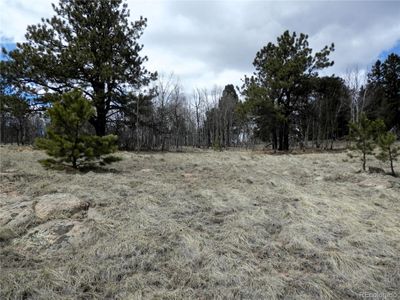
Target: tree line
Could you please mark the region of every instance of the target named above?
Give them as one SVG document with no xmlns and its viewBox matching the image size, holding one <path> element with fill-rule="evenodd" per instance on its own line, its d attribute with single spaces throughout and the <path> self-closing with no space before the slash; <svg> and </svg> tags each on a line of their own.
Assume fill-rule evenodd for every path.
<svg viewBox="0 0 400 300">
<path fill-rule="evenodd" d="M 350 123 L 360 123 L 362 113 L 372 120 L 382 119 L 387 130 L 398 133 L 400 129 L 400 56 L 392 52 L 384 61 L 378 60 L 367 74 L 367 80 L 361 84 L 357 71 L 346 78 L 335 76 L 320 76 L 319 72 L 333 65 L 329 57 L 334 49 L 334 43 L 314 53 L 309 44 L 307 35 L 286 31 L 273 42 L 269 43 L 257 52 L 253 64 L 255 70 L 252 76 L 243 78 L 243 86 L 238 87 L 228 84 L 224 88 L 196 89 L 189 94 L 184 91 L 176 76 L 150 72 L 144 66 L 147 57 L 141 55 L 142 46 L 139 40 L 147 24 L 145 17 L 130 23 L 128 5 L 121 0 L 80 1 L 76 0 L 60 0 L 58 5 L 52 5 L 56 15 L 36 25 L 28 26 L 25 43 L 17 43 L 16 49 L 11 51 L 2 50 L 7 59 L 0 62 L 1 72 L 0 89 L 1 143 L 31 144 L 36 137 L 43 137 L 48 131 L 50 120 L 47 110 L 62 101 L 64 94 L 78 89 L 94 110 L 85 124 L 85 132 L 98 136 L 116 135 L 119 148 L 129 150 L 179 150 L 185 146 L 220 149 L 234 147 L 250 147 L 260 142 L 277 151 L 286 151 L 293 147 L 305 148 L 309 147 L 332 149 L 335 141 L 348 136 L 350 132 Z"/>
</svg>

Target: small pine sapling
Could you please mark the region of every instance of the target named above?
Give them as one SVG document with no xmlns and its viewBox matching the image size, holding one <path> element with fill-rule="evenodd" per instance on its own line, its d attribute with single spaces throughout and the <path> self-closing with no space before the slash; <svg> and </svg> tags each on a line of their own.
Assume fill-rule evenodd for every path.
<svg viewBox="0 0 400 300">
<path fill-rule="evenodd" d="M 90 102 L 84 98 L 81 92 L 77 90 L 63 94 L 60 101 L 55 102 L 53 106 L 47 110 L 50 117 L 51 122 L 47 132 L 47 138 L 37 138 L 35 142 L 38 148 L 46 150 L 47 154 L 56 159 L 48 159 L 40 161 L 45 167 L 62 167 L 65 163 L 70 164 L 76 169 L 93 165 L 97 163 L 102 165 L 114 162 L 121 159 L 109 155 L 117 150 L 117 136 L 113 135 L 109 135 L 101 137 L 90 134 L 87 128 L 89 119 L 92 118 L 95 112 Z"/>
<path fill-rule="evenodd" d="M 396 176 L 396 174 L 394 170 L 394 163 L 392 162 L 396 161 L 400 153 L 400 147 L 395 145 L 396 140 L 396 136 L 394 133 L 390 132 L 384 132 L 378 136 L 377 140 L 379 147 L 379 152 L 376 156 L 378 159 L 384 162 L 389 162 L 391 170 L 391 174 L 392 176 Z"/>
<path fill-rule="evenodd" d="M 350 128 L 350 136 L 353 141 L 355 141 L 355 149 L 361 153 L 362 168 L 365 172 L 366 168 L 367 155 L 372 155 L 375 147 L 376 143 L 375 141 L 379 133 L 383 131 L 384 125 L 383 121 L 379 120 L 373 121 L 368 119 L 365 114 L 362 114 L 358 122 L 352 123 L 349 124 Z"/>
</svg>

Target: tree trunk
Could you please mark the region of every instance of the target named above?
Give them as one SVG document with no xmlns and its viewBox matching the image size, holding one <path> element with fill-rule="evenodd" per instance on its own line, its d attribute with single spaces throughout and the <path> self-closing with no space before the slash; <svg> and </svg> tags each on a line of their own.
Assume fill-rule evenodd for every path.
<svg viewBox="0 0 400 300">
<path fill-rule="evenodd" d="M 284 121 L 283 125 L 282 123 L 279 129 L 279 145 L 278 150 L 283 151 L 288 151 L 289 149 L 289 125 L 287 121 Z"/>
<path fill-rule="evenodd" d="M 309 126 L 310 126 L 308 121 L 306 121 L 306 128 L 304 136 L 304 147 L 307 148 L 308 146 L 309 130 Z"/>
<path fill-rule="evenodd" d="M 17 145 L 20 146 L 20 132 L 19 128 L 16 128 L 16 134 L 17 132 L 16 136 L 17 140 Z"/>
<path fill-rule="evenodd" d="M 72 165 L 74 169 L 77 169 L 77 159 L 74 155 L 72 158 Z"/>
<path fill-rule="evenodd" d="M 137 98 L 136 109 L 136 145 L 138 153 L 140 151 L 139 138 L 139 98 Z"/>
<path fill-rule="evenodd" d="M 105 136 L 106 134 L 106 112 L 103 106 L 101 105 L 96 105 L 96 116 L 93 117 L 90 121 L 90 123 L 94 126 L 96 133 L 97 136 Z"/>
<path fill-rule="evenodd" d="M 283 128 L 283 149 L 284 151 L 288 151 L 289 149 L 289 125 L 287 121 L 285 121 Z"/>
<path fill-rule="evenodd" d="M 366 154 L 367 153 L 363 152 L 363 166 L 362 164 L 363 168 L 363 171 L 366 171 Z"/>
<path fill-rule="evenodd" d="M 283 125 L 281 124 L 278 129 L 278 150 L 281 151 L 283 150 Z"/>
<path fill-rule="evenodd" d="M 105 83 L 103 82 L 96 82 L 92 84 L 94 91 L 94 95 L 93 101 L 95 105 L 96 111 L 96 116 L 91 119 L 90 121 L 93 126 L 94 126 L 96 133 L 96 135 L 100 136 L 104 136 L 106 135 L 106 131 L 107 113 L 106 108 L 105 87 Z"/>
<path fill-rule="evenodd" d="M 165 150 L 165 137 L 163 133 L 162 138 L 162 144 L 161 151 L 164 152 Z"/>
<path fill-rule="evenodd" d="M 392 152 L 390 146 L 389 148 L 389 156 L 391 171 L 392 176 L 396 176 L 396 174 L 394 170 L 393 161 Z"/>
<path fill-rule="evenodd" d="M 273 141 L 272 142 L 273 150 L 276 151 L 278 146 L 277 134 L 276 129 L 277 128 L 273 128 L 272 137 Z"/>
</svg>

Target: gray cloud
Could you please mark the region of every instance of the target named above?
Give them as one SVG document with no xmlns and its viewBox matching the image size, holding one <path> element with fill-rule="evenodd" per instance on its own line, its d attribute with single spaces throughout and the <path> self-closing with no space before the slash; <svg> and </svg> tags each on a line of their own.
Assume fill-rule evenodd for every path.
<svg viewBox="0 0 400 300">
<path fill-rule="evenodd" d="M 287 29 L 309 34 L 311 48 L 318 50 L 334 41 L 337 50 L 331 55 L 336 64 L 327 73 L 345 74 L 347 68 L 357 65 L 363 70 L 376 60 L 381 52 L 392 47 L 400 41 L 400 2 L 344 2 L 310 1 L 282 2 L 260 1 L 142 1 L 128 0 L 133 20 L 142 15 L 148 18 L 148 24 L 141 41 L 145 46 L 143 52 L 149 57 L 148 68 L 166 73 L 173 72 L 180 77 L 185 89 L 189 92 L 194 86 L 211 87 L 215 84 L 223 85 L 229 83 L 240 84 L 240 78 L 252 72 L 252 62 L 257 51 L 269 42 L 275 42 L 277 36 Z M 4 0 L 0 0 L 2 10 L 1 15 L 2 23 L 0 35 L 10 37 L 17 41 L 22 40 L 27 25 L 39 22 L 42 16 L 46 17 L 52 15 L 50 0 L 35 0 L 35 6 L 23 0 L 16 0 L 9 4 Z"/>
</svg>

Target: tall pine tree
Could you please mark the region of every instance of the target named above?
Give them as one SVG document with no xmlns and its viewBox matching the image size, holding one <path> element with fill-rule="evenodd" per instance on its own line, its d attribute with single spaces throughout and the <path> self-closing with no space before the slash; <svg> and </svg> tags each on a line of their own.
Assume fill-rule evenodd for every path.
<svg viewBox="0 0 400 300">
<path fill-rule="evenodd" d="M 384 120 L 387 128 L 392 128 L 396 127 L 400 132 L 400 56 L 393 53 L 388 56 L 386 60 L 382 62 L 379 60 L 375 63 L 368 75 L 367 96 L 367 100 L 366 112 L 369 117 L 374 119 L 376 118 L 380 118 Z"/>
<path fill-rule="evenodd" d="M 255 74 L 250 78 L 245 78 L 245 94 L 251 94 L 250 90 L 254 90 L 254 85 L 258 87 L 258 99 L 262 98 L 269 103 L 261 106 L 268 107 L 268 113 L 264 116 L 267 118 L 271 115 L 279 115 L 278 122 L 272 128 L 273 142 L 274 146 L 280 150 L 289 150 L 289 137 L 291 121 L 294 113 L 298 110 L 300 103 L 310 91 L 310 79 L 318 76 L 318 70 L 334 65 L 328 58 L 330 52 L 334 50 L 334 45 L 326 46 L 319 52 L 312 54 L 312 50 L 309 46 L 307 35 L 301 33 L 299 36 L 294 32 L 285 31 L 277 40 L 276 45 L 270 42 L 257 53 L 253 64 L 256 70 Z M 257 110 L 259 113 L 263 113 L 263 110 Z M 271 123 L 266 120 L 261 123 Z M 265 93 L 260 97 L 259 92 Z M 262 114 L 258 118 L 265 118 Z M 272 112 L 269 108 L 273 108 Z"/>
<path fill-rule="evenodd" d="M 129 21 L 129 10 L 123 0 L 99 0 L 93 1 L 71 0 L 60 0 L 58 6 L 52 4 L 56 15 L 49 19 L 43 19 L 41 24 L 28 26 L 26 36 L 27 42 L 17 44 L 17 49 L 9 52 L 3 49 L 9 60 L 0 63 L 2 73 L 15 83 L 26 89 L 33 89 L 37 92 L 42 91 L 62 93 L 76 87 L 83 90 L 95 109 L 95 114 L 91 117 L 90 122 L 95 128 L 97 135 L 102 136 L 106 134 L 107 122 L 111 114 L 117 111 L 124 112 L 135 99 L 135 94 L 131 91 L 137 91 L 146 86 L 156 77 L 155 73 L 148 72 L 142 65 L 148 58 L 139 56 L 143 46 L 137 42 L 146 26 L 147 19 L 141 18 L 133 23 Z"/>
</svg>

